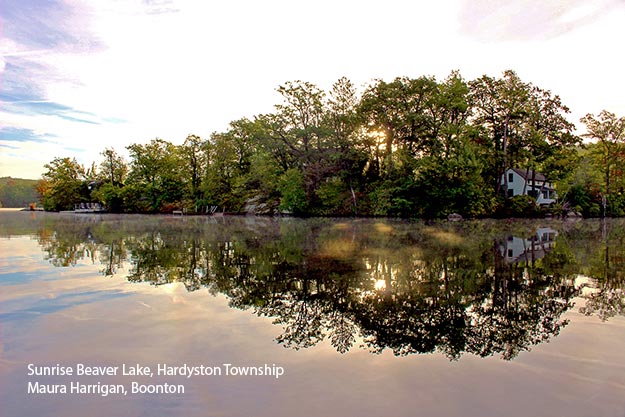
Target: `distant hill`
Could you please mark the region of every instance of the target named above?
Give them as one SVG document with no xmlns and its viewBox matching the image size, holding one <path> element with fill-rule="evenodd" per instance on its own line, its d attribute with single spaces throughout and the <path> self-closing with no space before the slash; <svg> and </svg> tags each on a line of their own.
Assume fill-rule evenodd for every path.
<svg viewBox="0 0 625 417">
<path fill-rule="evenodd" d="M 37 180 L 23 179 L 7 177 L 2 177 L 0 180 L 0 207 L 11 208 L 27 207 L 32 203 L 39 203 L 39 197 L 36 188 Z"/>
</svg>

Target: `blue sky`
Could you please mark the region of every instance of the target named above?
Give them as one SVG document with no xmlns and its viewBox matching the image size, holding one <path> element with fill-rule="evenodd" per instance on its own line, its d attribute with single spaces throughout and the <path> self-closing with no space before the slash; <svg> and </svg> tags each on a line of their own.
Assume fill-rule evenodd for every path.
<svg viewBox="0 0 625 417">
<path fill-rule="evenodd" d="M 56 157 L 73 156 L 86 166 L 98 161 L 104 147 L 113 147 L 123 154 L 128 144 L 145 142 L 158 137 L 180 144 L 191 133 L 207 138 L 212 132 L 225 130 L 231 120 L 270 111 L 280 98 L 274 89 L 288 80 L 307 80 L 325 88 L 344 75 L 360 87 L 377 78 L 430 75 L 443 78 L 457 68 L 467 80 L 486 74 L 498 77 L 505 69 L 514 69 L 523 79 L 558 94 L 571 109 L 570 120 L 580 128 L 579 117 L 605 109 L 625 116 L 625 85 L 622 81 L 621 52 L 625 18 L 625 0 L 555 0 L 539 2 L 526 0 L 449 0 L 445 2 L 321 0 L 316 1 L 244 0 L 223 2 L 180 0 L 3 0 L 0 10 L 0 176 L 39 178 L 46 163 Z"/>
</svg>

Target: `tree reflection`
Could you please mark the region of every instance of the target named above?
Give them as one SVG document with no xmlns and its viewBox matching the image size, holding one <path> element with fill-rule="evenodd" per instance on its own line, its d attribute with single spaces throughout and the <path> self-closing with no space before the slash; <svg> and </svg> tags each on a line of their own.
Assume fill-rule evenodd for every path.
<svg viewBox="0 0 625 417">
<path fill-rule="evenodd" d="M 599 316 L 602 320 L 606 320 L 617 315 L 625 315 L 625 229 L 612 227 L 605 220 L 600 223 L 598 228 L 592 231 L 594 235 L 597 248 L 590 260 L 587 275 L 593 279 L 585 284 L 588 291 L 585 292 L 585 305 L 579 309 L 583 314 Z"/>
<path fill-rule="evenodd" d="M 276 342 L 298 350 L 326 341 L 343 354 L 359 343 L 376 353 L 389 349 L 396 355 L 439 352 L 454 360 L 467 353 L 484 357 L 497 354 L 507 360 L 559 334 L 568 322 L 563 313 L 571 309 L 577 296 L 587 299 L 580 311 L 605 318 L 624 313 L 624 228 L 595 223 L 561 224 L 558 230 L 526 224 L 472 222 L 431 226 L 420 223 L 362 220 L 340 222 L 335 220 L 291 220 L 232 218 L 217 221 L 201 218 L 166 223 L 152 219 L 134 223 L 124 221 L 114 224 L 73 223 L 41 228 L 38 233 L 40 244 L 55 266 L 68 266 L 85 257 L 103 265 L 103 275 L 113 275 L 127 263 L 128 280 L 156 285 L 182 281 L 189 292 L 204 288 L 213 294 L 224 294 L 233 308 L 250 309 L 258 315 L 269 317 L 283 329 Z M 579 285 L 580 274 L 589 277 L 585 285 Z"/>
</svg>

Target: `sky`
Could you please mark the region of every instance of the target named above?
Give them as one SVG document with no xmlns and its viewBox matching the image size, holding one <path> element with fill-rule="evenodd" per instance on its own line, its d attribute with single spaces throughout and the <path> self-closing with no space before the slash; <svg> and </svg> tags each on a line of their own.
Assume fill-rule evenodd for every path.
<svg viewBox="0 0 625 417">
<path fill-rule="evenodd" d="M 276 88 L 287 81 L 304 80 L 328 90 L 338 78 L 347 77 L 361 90 L 374 79 L 391 80 L 399 76 L 434 76 L 441 81 L 455 69 L 468 81 L 486 74 L 497 78 L 510 68 L 524 80 L 559 95 L 571 111 L 567 118 L 583 130 L 579 119 L 587 113 L 597 114 L 604 109 L 625 117 L 625 83 L 623 79 L 622 41 L 625 37 L 625 0 L 507 0 L 449 0 L 437 2 L 398 0 L 320 0 L 313 1 L 261 0 L 199 1 L 183 0 L 2 0 L 0 7 L 0 176 L 37 179 L 45 170 L 44 165 L 56 157 L 73 157 L 86 166 L 102 161 L 101 152 L 111 146 L 122 155 L 131 143 L 146 143 L 158 137 L 179 145 L 191 133 L 207 139 L 212 133 L 225 131 L 231 121 L 269 112 L 281 101 Z"/>
</svg>

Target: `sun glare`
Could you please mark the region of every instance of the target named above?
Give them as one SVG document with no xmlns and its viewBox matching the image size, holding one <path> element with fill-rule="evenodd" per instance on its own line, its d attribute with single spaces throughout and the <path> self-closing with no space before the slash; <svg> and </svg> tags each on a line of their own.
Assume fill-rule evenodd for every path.
<svg viewBox="0 0 625 417">
<path fill-rule="evenodd" d="M 374 285 L 374 289 L 378 291 L 381 291 L 386 289 L 386 281 L 382 279 L 377 279 Z"/>
</svg>

